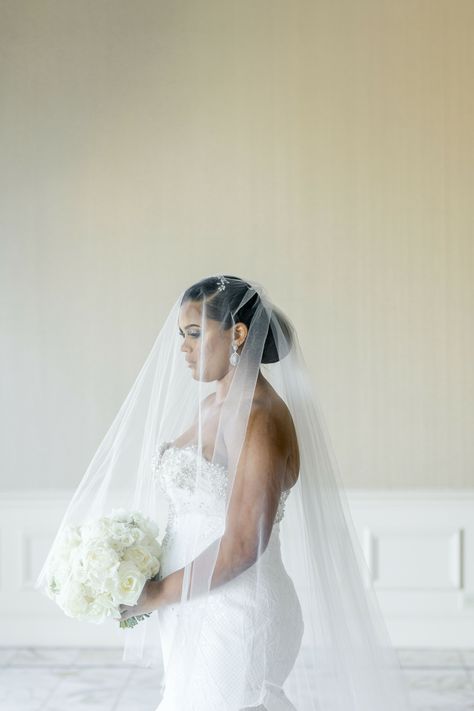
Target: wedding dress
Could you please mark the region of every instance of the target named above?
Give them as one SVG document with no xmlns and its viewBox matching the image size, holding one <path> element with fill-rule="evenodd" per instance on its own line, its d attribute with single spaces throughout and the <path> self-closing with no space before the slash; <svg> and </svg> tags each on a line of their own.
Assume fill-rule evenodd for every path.
<svg viewBox="0 0 474 711">
<path fill-rule="evenodd" d="M 110 613 L 110 590 L 91 598 L 81 566 L 62 565 L 64 537 L 75 556 L 79 531 L 117 512 L 126 521 L 147 520 L 153 524 L 153 540 L 137 539 L 133 559 L 110 562 L 112 589 L 120 592 L 131 616 L 141 611 L 140 598 L 145 582 L 143 570 L 153 561 L 152 577 L 159 576 L 162 599 L 172 599 L 123 629 L 124 662 L 155 668 L 163 691 L 157 711 L 381 711 L 408 711 L 412 708 L 396 652 L 391 643 L 362 550 L 357 539 L 338 466 L 293 322 L 274 304 L 261 284 L 235 276 L 218 274 L 204 278 L 179 292 L 139 373 L 89 465 L 65 513 L 35 586 L 56 600 Z M 56 561 L 67 578 L 58 593 Z M 287 470 L 292 472 L 297 481 L 288 489 Z M 167 576 L 179 570 L 180 574 L 167 582 Z M 160 560 L 153 554 L 161 544 Z"/>
<path fill-rule="evenodd" d="M 191 696 L 194 705 L 188 711 L 219 711 L 232 705 L 233 695 L 249 704 L 260 694 L 259 705 L 250 707 L 267 711 L 287 711 L 295 709 L 283 690 L 283 684 L 293 666 L 300 647 L 304 627 L 300 604 L 292 581 L 283 565 L 280 546 L 279 529 L 290 489 L 282 492 L 268 545 L 261 557 L 258 583 L 263 599 L 256 610 L 254 602 L 256 567 L 252 566 L 231 580 L 210 591 L 207 614 L 201 639 Z M 162 543 L 160 579 L 187 564 L 185 553 L 189 541 L 199 532 L 199 549 L 203 550 L 222 533 L 225 517 L 225 494 L 227 470 L 223 465 L 210 462 L 198 453 L 195 445 L 174 448 L 169 441 L 158 446 L 153 466 L 157 483 L 169 501 L 170 511 L 167 528 Z M 186 683 L 181 668 L 169 666 L 169 655 L 178 614 L 178 604 L 158 608 L 164 667 L 164 695 L 156 711 L 176 711 L 168 704 L 167 697 L 172 685 Z M 236 665 L 242 668 L 247 665 L 251 671 L 246 680 L 247 689 L 234 689 L 235 677 L 233 671 Z M 203 468 L 198 491 L 193 487 L 195 464 L 198 456 Z"/>
</svg>

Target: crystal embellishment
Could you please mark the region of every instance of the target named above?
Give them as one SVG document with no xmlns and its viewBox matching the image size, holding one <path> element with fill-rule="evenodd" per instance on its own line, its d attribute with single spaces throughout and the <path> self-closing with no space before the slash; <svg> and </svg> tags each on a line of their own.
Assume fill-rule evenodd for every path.
<svg viewBox="0 0 474 711">
<path fill-rule="evenodd" d="M 173 447 L 172 442 L 164 441 L 156 449 L 152 459 L 152 470 L 155 480 L 167 498 L 169 505 L 169 519 L 167 529 L 167 534 L 172 526 L 177 516 L 177 506 L 181 514 L 190 511 L 190 506 L 197 507 L 206 515 L 215 516 L 217 511 L 224 513 L 227 487 L 228 471 L 226 467 L 220 463 L 212 462 L 199 454 L 197 444 L 192 444 L 181 447 Z M 281 494 L 274 525 L 279 523 L 283 519 L 286 500 L 291 490 L 285 490 Z M 196 456 L 198 456 L 203 465 L 200 475 L 200 488 L 199 495 L 191 497 L 188 495 L 195 492 Z"/>
</svg>

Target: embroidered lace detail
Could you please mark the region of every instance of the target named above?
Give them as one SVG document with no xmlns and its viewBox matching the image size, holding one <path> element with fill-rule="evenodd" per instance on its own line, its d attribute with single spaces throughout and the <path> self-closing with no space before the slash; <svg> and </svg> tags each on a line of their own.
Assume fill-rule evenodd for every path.
<svg viewBox="0 0 474 711">
<path fill-rule="evenodd" d="M 221 524 L 225 511 L 225 500 L 227 488 L 228 471 L 224 465 L 210 461 L 198 453 L 197 443 L 179 447 L 172 446 L 172 442 L 166 441 L 158 445 L 152 458 L 152 471 L 154 479 L 168 500 L 169 508 L 168 521 L 164 537 L 161 544 L 164 548 L 169 543 L 174 533 L 177 516 L 188 513 L 200 512 L 207 517 L 206 526 L 209 533 Z M 285 490 L 281 494 L 274 524 L 279 524 L 284 515 L 285 505 L 290 490 Z M 198 456 L 203 465 L 199 475 L 199 491 L 195 492 L 196 456 Z M 190 493 L 195 493 L 191 498 Z"/>
<path fill-rule="evenodd" d="M 152 465 L 155 477 L 166 494 L 166 482 L 176 487 L 187 489 L 191 494 L 195 489 L 195 475 L 196 471 L 195 462 L 197 451 L 197 445 L 193 444 L 182 447 L 169 446 L 169 443 L 162 443 L 154 456 Z M 216 496 L 221 497 L 225 496 L 227 485 L 227 469 L 223 465 L 209 461 L 202 456 L 198 456 L 203 465 L 199 483 L 209 482 L 209 493 L 213 492 Z M 166 467 L 161 466 L 166 463 Z"/>
</svg>

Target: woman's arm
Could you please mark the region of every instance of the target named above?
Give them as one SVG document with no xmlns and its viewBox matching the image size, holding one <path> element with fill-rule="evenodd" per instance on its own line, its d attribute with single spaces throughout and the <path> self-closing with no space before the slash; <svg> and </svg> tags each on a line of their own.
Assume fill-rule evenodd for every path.
<svg viewBox="0 0 474 711">
<path fill-rule="evenodd" d="M 257 406 L 250 416 L 245 440 L 235 477 L 227 512 L 225 530 L 220 540 L 218 552 L 210 587 L 215 588 L 229 581 L 250 567 L 266 549 L 278 506 L 288 455 L 283 446 L 283 439 L 279 434 L 275 421 L 267 409 Z M 156 607 L 180 602 L 185 568 L 180 568 L 159 581 L 152 581 L 154 590 L 153 594 Z M 194 559 L 198 562 L 208 555 L 213 543 Z"/>
<path fill-rule="evenodd" d="M 227 540 L 225 534 L 221 538 L 217 557 L 211 582 L 211 589 L 215 588 L 232 579 L 252 565 L 255 561 L 252 557 L 248 556 L 237 557 L 234 551 L 235 545 Z M 159 581 L 150 581 L 151 590 L 151 594 L 153 598 L 153 607 L 156 608 L 180 602 L 181 598 L 184 575 L 184 567 L 175 571 Z M 213 543 L 194 560 L 197 562 L 209 552 Z"/>
<path fill-rule="evenodd" d="M 147 580 L 140 596 L 134 606 L 120 605 L 119 609 L 121 616 L 116 619 L 124 620 L 130 617 L 152 612 L 156 609 L 165 605 L 170 605 L 181 601 L 181 597 L 184 574 L 184 567 L 170 574 L 161 580 Z M 221 538 L 219 550 L 211 583 L 211 588 L 215 588 L 231 579 L 250 566 L 255 561 L 249 557 L 243 558 L 239 564 L 236 556 L 231 553 L 233 560 L 232 564 L 228 563 L 229 557 L 226 553 L 226 549 L 229 545 L 225 540 L 225 533 Z M 212 544 L 194 559 L 198 561 L 210 551 Z M 230 552 L 234 546 L 230 546 Z"/>
<path fill-rule="evenodd" d="M 229 581 L 250 567 L 266 549 L 274 522 L 284 479 L 288 454 L 283 443 L 285 439 L 280 433 L 272 415 L 264 407 L 255 407 L 250 416 L 245 440 L 239 460 L 227 511 L 225 529 L 220 542 L 210 588 L 213 589 Z M 160 580 L 148 580 L 135 606 L 121 606 L 121 619 L 151 611 L 165 605 L 170 605 L 181 601 L 184 572 L 184 566 Z M 196 563 L 208 556 L 215 541 L 196 557 Z"/>
</svg>

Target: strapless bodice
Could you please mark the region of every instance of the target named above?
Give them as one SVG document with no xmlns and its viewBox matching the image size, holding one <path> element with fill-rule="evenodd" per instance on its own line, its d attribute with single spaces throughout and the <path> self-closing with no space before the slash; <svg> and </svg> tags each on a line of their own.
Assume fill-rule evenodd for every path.
<svg viewBox="0 0 474 711">
<path fill-rule="evenodd" d="M 222 533 L 225 515 L 228 469 L 222 464 L 210 461 L 198 453 L 197 443 L 179 447 L 173 446 L 171 442 L 166 441 L 157 445 L 152 462 L 152 471 L 156 482 L 168 501 L 169 507 L 169 515 L 167 529 L 161 546 L 167 545 L 178 526 L 185 518 L 188 524 L 195 520 L 204 518 L 206 538 Z M 284 515 L 285 502 L 291 490 L 285 490 L 281 494 L 274 522 L 274 526 L 279 524 Z M 198 477 L 196 477 L 196 460 L 201 464 Z M 196 490 L 196 478 L 199 483 Z M 185 526 L 189 531 L 192 526 Z"/>
</svg>

